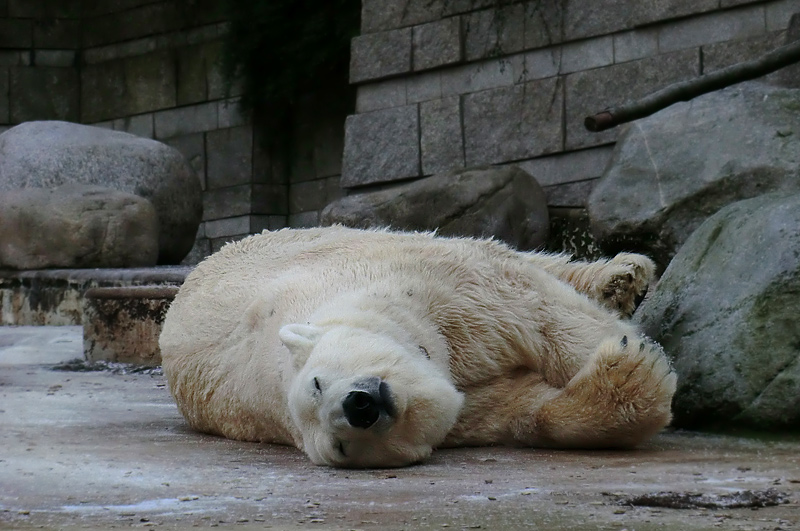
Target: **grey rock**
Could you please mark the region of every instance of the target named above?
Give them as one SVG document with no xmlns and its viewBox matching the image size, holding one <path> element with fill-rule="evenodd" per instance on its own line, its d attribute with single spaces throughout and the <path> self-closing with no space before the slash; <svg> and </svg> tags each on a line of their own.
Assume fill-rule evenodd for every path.
<svg viewBox="0 0 800 531">
<path fill-rule="evenodd" d="M 323 210 L 320 220 L 322 225 L 341 224 L 352 227 L 364 228 L 389 226 L 401 230 L 438 230 L 439 234 L 449 236 L 496 237 L 523 251 L 542 247 L 547 238 L 549 218 L 544 193 L 535 179 L 517 167 L 480 168 L 442 174 L 383 190 L 348 196 L 332 203 Z"/>
<path fill-rule="evenodd" d="M 660 343 L 671 358 L 679 377 L 674 403 L 675 425 L 694 428 L 726 428 L 739 427 L 769 429 L 796 428 L 800 422 L 800 328 L 797 323 L 800 310 L 800 195 L 768 194 L 727 206 L 705 221 L 685 243 L 667 269 L 652 296 L 640 307 L 635 316 L 647 334 Z"/>
<path fill-rule="evenodd" d="M 192 248 L 202 213 L 202 194 L 199 180 L 182 155 L 176 150 L 159 142 L 116 131 L 70 123 L 54 121 L 22 123 L 0 135 L 0 191 L 31 187 L 51 188 L 68 183 L 99 185 L 138 195 L 149 200 L 155 208 L 159 218 L 159 264 L 177 264 Z"/>
<path fill-rule="evenodd" d="M 681 245 L 704 220 L 727 204 L 773 191 L 800 192 L 800 112 L 800 90 L 777 88 L 751 82 L 697 98 L 691 102 L 676 105 L 630 125 L 617 144 L 612 160 L 591 194 L 587 204 L 593 232 L 607 253 L 627 248 L 650 254 L 663 268 Z"/>
<path fill-rule="evenodd" d="M 75 184 L 67 184 L 53 189 L 29 188 L 0 192 L 0 268 L 24 269 L 146 267 L 155 265 L 158 254 L 158 221 L 156 212 L 150 201 L 139 196 L 103 187 Z"/>
</svg>

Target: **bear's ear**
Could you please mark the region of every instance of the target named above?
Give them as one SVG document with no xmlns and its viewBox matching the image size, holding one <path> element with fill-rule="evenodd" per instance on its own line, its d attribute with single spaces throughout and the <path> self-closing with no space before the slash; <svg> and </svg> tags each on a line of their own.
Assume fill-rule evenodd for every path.
<svg viewBox="0 0 800 531">
<path fill-rule="evenodd" d="M 283 326 L 279 331 L 279 337 L 283 343 L 295 357 L 297 361 L 305 361 L 323 333 L 322 329 L 313 325 L 307 324 L 294 323 Z"/>
</svg>

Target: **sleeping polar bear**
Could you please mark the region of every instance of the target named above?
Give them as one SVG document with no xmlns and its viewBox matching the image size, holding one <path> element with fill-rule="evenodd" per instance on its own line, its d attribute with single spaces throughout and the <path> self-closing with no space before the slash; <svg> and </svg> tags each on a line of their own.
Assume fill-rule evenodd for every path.
<svg viewBox="0 0 800 531">
<path fill-rule="evenodd" d="M 645 289 L 653 272 L 653 262 L 640 255 L 622 254 L 610 261 L 570 262 L 566 256 L 517 252 L 497 241 L 437 237 L 433 234 L 359 230 L 337 227 L 265 232 L 228 245 L 201 263 L 188 277 L 167 314 L 160 341 L 164 373 L 180 410 L 193 429 L 241 440 L 296 445 L 315 463 L 346 467 L 394 467 L 421 461 L 437 447 L 498 444 L 578 448 L 632 447 L 668 425 L 676 378 L 660 349 L 643 338 L 633 324 L 620 318 L 633 311 L 635 298 Z"/>
</svg>

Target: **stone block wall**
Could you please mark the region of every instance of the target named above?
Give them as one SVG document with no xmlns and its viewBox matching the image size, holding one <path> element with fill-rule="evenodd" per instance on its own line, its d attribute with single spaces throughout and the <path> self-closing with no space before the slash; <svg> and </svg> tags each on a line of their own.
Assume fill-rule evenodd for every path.
<svg viewBox="0 0 800 531">
<path fill-rule="evenodd" d="M 532 174 L 544 186 L 556 227 L 585 222 L 583 207 L 595 181 L 609 161 L 618 132 L 590 133 L 583 128 L 584 117 L 666 86 L 754 57 L 782 44 L 791 14 L 800 11 L 800 0 L 666 0 L 652 3 L 635 0 L 528 0 L 363 0 L 361 35 L 353 40 L 351 50 L 351 82 L 357 86 L 357 112 L 346 120 L 342 186 L 354 193 L 375 186 L 425 176 L 448 170 L 490 164 L 517 164 Z"/>
<path fill-rule="evenodd" d="M 339 195 L 344 118 L 352 109 L 352 90 L 342 86 L 343 106 L 322 108 L 312 100 L 302 102 L 296 118 L 294 153 L 269 152 L 249 116 L 241 116 L 238 107 L 239 88 L 227 88 L 222 70 L 223 39 L 228 29 L 219 0 L 0 0 L 0 131 L 27 120 L 65 120 L 110 128 L 165 142 L 183 153 L 196 171 L 204 191 L 204 215 L 195 247 L 185 263 L 194 263 L 228 242 L 265 229 L 317 224 L 320 209 Z"/>
</svg>

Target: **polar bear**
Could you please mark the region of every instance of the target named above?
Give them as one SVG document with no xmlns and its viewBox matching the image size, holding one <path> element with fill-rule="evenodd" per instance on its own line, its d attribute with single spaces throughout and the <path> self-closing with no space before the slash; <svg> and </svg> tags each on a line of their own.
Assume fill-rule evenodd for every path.
<svg viewBox="0 0 800 531">
<path fill-rule="evenodd" d="M 187 278 L 168 311 L 160 339 L 163 368 L 180 411 L 193 429 L 240 440 L 296 445 L 315 463 L 341 467 L 394 467 L 419 462 L 438 447 L 493 445 L 581 448 L 632 447 L 668 425 L 676 378 L 663 354 L 625 318 L 653 275 L 653 263 L 642 255 L 626 254 L 593 263 L 570 261 L 568 256 L 518 252 L 497 241 L 338 227 L 266 232 L 227 245 L 201 263 Z"/>
</svg>

